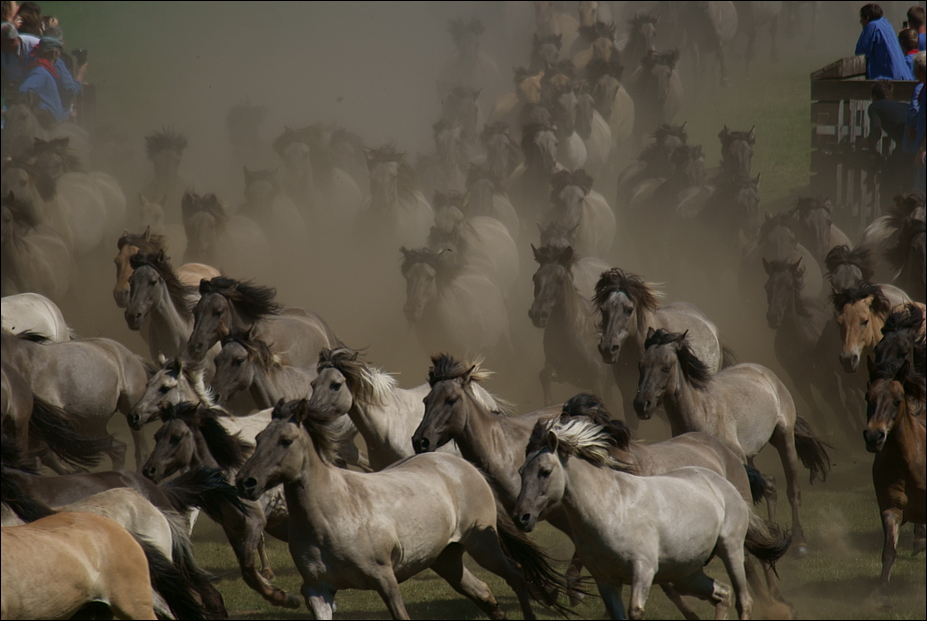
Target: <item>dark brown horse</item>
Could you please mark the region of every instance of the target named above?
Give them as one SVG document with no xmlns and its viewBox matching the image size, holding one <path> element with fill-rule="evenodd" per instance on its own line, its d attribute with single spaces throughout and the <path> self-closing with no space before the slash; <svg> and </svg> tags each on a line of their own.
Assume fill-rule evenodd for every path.
<svg viewBox="0 0 927 621">
<path fill-rule="evenodd" d="M 866 396 L 869 420 L 864 435 L 867 451 L 876 453 L 872 473 L 884 534 L 880 594 L 883 605 L 890 605 L 888 586 L 891 571 L 895 558 L 900 527 L 909 521 L 922 527 L 927 521 L 927 484 L 925 456 L 927 452 L 927 436 L 925 432 L 925 380 L 911 372 L 909 362 L 904 362 L 896 374 L 877 366 L 869 359 L 870 381 Z M 915 538 L 915 554 L 925 549 L 924 532 L 920 530 L 920 536 Z"/>
</svg>

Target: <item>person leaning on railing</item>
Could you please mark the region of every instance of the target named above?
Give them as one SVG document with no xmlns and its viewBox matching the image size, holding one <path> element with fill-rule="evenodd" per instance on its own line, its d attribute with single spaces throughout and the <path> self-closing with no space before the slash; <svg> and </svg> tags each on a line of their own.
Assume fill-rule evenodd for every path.
<svg viewBox="0 0 927 621">
<path fill-rule="evenodd" d="M 867 79 L 913 80 L 913 76 L 905 63 L 903 54 L 895 32 L 888 20 L 884 18 L 882 8 L 877 4 L 867 4 L 860 9 L 860 23 L 863 29 L 857 43 L 855 54 L 867 56 Z"/>
</svg>

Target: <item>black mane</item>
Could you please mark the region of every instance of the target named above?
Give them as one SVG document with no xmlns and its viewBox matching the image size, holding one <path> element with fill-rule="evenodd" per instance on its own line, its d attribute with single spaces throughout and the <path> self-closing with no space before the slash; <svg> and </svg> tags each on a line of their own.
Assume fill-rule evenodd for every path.
<svg viewBox="0 0 927 621">
<path fill-rule="evenodd" d="M 153 253 L 144 253 L 140 251 L 130 257 L 130 264 L 134 271 L 143 266 L 148 266 L 155 270 L 164 281 L 173 304 L 183 313 L 189 315 L 195 305 L 194 297 L 197 291 L 196 287 L 185 285 L 179 280 L 163 250 Z"/>
<path fill-rule="evenodd" d="M 227 298 L 244 320 L 253 323 L 258 321 L 269 315 L 278 315 L 282 309 L 280 305 L 275 302 L 276 290 L 272 288 L 255 285 L 248 281 L 240 281 L 221 276 L 209 280 L 202 280 L 199 287 L 200 295 L 206 295 L 212 293 L 217 293 Z"/>
<path fill-rule="evenodd" d="M 199 431 L 202 435 L 209 451 L 221 468 L 228 469 L 240 468 L 247 460 L 253 449 L 250 444 L 241 438 L 239 433 L 232 435 L 224 428 L 217 418 L 227 415 L 221 410 L 207 408 L 198 403 L 185 402 L 177 404 L 166 404 L 161 411 L 161 419 L 165 422 L 175 419 L 182 421 L 195 432 Z"/>
<path fill-rule="evenodd" d="M 851 249 L 845 244 L 833 248 L 829 251 L 825 259 L 825 266 L 831 275 L 836 269 L 842 265 L 852 265 L 859 269 L 864 280 L 870 281 L 875 273 L 875 261 L 872 250 L 867 246 L 862 246 Z"/>
<path fill-rule="evenodd" d="M 712 376 L 709 368 L 693 353 L 687 340 L 684 340 L 677 350 L 677 355 L 684 377 L 691 383 L 693 387 L 699 390 L 706 388 L 710 381 Z M 645 350 L 654 345 L 658 346 L 668 344 L 678 340 L 684 335 L 677 333 L 673 333 L 660 328 L 647 338 L 645 342 Z"/>
<path fill-rule="evenodd" d="M 634 302 L 635 306 L 639 306 L 651 311 L 656 311 L 660 306 L 659 301 L 653 290 L 646 284 L 640 276 L 624 271 L 616 267 L 602 273 L 596 285 L 593 300 L 596 306 L 601 306 L 613 292 L 622 291 Z"/>
<path fill-rule="evenodd" d="M 610 412 L 606 408 L 600 398 L 595 395 L 587 393 L 579 393 L 564 403 L 562 410 L 561 417 L 585 417 L 590 419 L 595 423 L 603 427 L 618 448 L 625 451 L 629 449 L 632 441 L 630 430 L 622 420 L 612 419 Z"/>
<path fill-rule="evenodd" d="M 160 131 L 145 137 L 146 145 L 146 152 L 148 157 L 152 158 L 158 153 L 164 150 L 171 150 L 181 154 L 188 146 L 187 138 L 183 134 L 176 132 L 173 128 L 163 127 Z"/>
<path fill-rule="evenodd" d="M 833 293 L 832 299 L 836 313 L 839 315 L 847 305 L 852 304 L 872 296 L 873 300 L 871 308 L 873 313 L 882 317 L 887 317 L 891 312 L 892 307 L 891 304 L 879 286 L 867 281 L 862 281 L 852 288 Z"/>
</svg>

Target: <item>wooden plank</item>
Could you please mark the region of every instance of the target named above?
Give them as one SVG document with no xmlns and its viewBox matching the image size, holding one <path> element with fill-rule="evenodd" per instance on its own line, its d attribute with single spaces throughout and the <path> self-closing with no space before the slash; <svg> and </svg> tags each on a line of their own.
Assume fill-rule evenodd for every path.
<svg viewBox="0 0 927 621">
<path fill-rule="evenodd" d="M 833 126 L 837 125 L 838 119 L 838 102 L 826 102 L 811 102 L 811 116 L 810 121 L 818 126 L 827 125 Z"/>
<path fill-rule="evenodd" d="M 868 80 L 854 80 L 825 79 L 825 80 L 811 80 L 811 100 L 821 102 L 836 102 L 842 100 L 871 100 L 871 90 L 876 81 Z M 913 96 L 914 89 L 917 83 L 912 81 L 891 81 L 894 89 L 893 99 L 898 101 L 909 102 Z"/>
<path fill-rule="evenodd" d="M 855 56 L 840 59 L 812 73 L 809 77 L 813 80 L 832 78 L 844 78 L 859 75 L 865 75 L 866 71 L 866 56 Z"/>
</svg>

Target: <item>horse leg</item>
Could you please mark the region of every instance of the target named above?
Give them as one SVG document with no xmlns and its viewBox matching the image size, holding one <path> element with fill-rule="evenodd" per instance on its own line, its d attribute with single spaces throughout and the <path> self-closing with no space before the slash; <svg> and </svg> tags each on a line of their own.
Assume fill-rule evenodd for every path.
<svg viewBox="0 0 927 621">
<path fill-rule="evenodd" d="M 716 549 L 719 553 L 729 576 L 733 584 L 733 589 L 736 596 L 736 605 L 738 613 L 740 619 L 750 619 L 753 607 L 753 599 L 750 593 L 745 571 L 744 531 L 738 530 L 736 534 L 730 531 L 721 535 Z"/>
<path fill-rule="evenodd" d="M 598 590 L 610 619 L 627 619 L 621 596 L 622 584 L 617 585 L 617 588 L 613 588 L 609 585 L 596 581 Z"/>
<path fill-rule="evenodd" d="M 135 451 L 136 471 L 140 473 L 148 458 L 149 450 L 146 438 L 141 430 L 130 429 Z M 123 449 L 123 464 L 124 462 L 124 457 L 125 449 Z M 122 469 L 120 468 L 116 468 L 114 465 L 114 469 Z"/>
<path fill-rule="evenodd" d="M 333 619 L 335 591 L 320 585 L 310 586 L 304 583 L 300 590 L 307 607 L 311 612 L 314 618 L 320 620 L 329 620 Z"/>
<path fill-rule="evenodd" d="M 665 594 L 683 615 L 685 619 L 698 619 L 698 617 L 695 613 L 685 602 L 679 593 L 671 583 L 665 583 L 660 585 Z"/>
<path fill-rule="evenodd" d="M 492 619 L 505 619 L 505 614 L 499 607 L 489 587 L 483 582 L 477 579 L 463 564 L 463 546 L 454 543 L 447 546 L 432 565 L 431 569 L 448 582 L 452 588 L 472 601 L 488 616 Z"/>
<path fill-rule="evenodd" d="M 764 481 L 766 489 L 764 495 L 766 500 L 768 515 L 768 522 L 771 524 L 777 524 L 777 504 L 778 496 L 776 482 L 774 476 L 760 473 Z M 754 467 L 753 458 L 747 460 L 751 467 Z"/>
<path fill-rule="evenodd" d="M 579 583 L 583 566 L 581 560 L 575 551 L 565 573 L 565 577 L 567 584 L 567 593 L 570 601 L 570 605 L 574 607 L 579 605 L 583 600 L 585 596 L 578 588 Z"/>
<path fill-rule="evenodd" d="M 919 552 L 924 552 L 927 547 L 927 525 L 923 524 L 914 524 L 914 539 L 912 555 L 916 556 Z"/>
<path fill-rule="evenodd" d="M 767 563 L 761 563 L 765 577 L 765 582 L 760 576 L 757 570 L 757 560 L 751 556 L 745 554 L 744 569 L 747 581 L 755 593 L 762 609 L 768 617 L 774 618 L 791 619 L 796 618 L 791 605 L 784 601 L 779 588 L 777 578 L 773 567 Z"/>
<path fill-rule="evenodd" d="M 545 365 L 539 373 L 539 380 L 541 384 L 545 407 L 553 404 L 553 399 L 551 391 L 551 384 L 556 378 L 556 374 L 554 369 L 550 364 L 545 362 Z"/>
<path fill-rule="evenodd" d="M 476 530 L 461 543 L 463 547 L 478 564 L 485 569 L 503 578 L 509 586 L 517 595 L 525 619 L 536 619 L 530 600 L 529 587 L 522 571 L 516 568 L 501 548 L 499 537 L 495 528 L 485 528 Z M 491 618 L 504 618 L 504 612 L 501 617 Z"/>
<path fill-rule="evenodd" d="M 258 507 L 252 503 L 246 503 L 246 515 L 242 516 L 233 510 L 224 511 L 220 518 L 220 525 L 223 529 L 239 563 L 243 579 L 250 588 L 258 593 L 273 605 L 295 609 L 299 607 L 299 600 L 295 595 L 288 593 L 272 584 L 255 567 L 255 550 L 262 556 L 262 560 L 266 557 L 263 552 L 263 531 L 265 520 Z"/>
<path fill-rule="evenodd" d="M 748 39 L 744 55 L 745 57 L 745 73 L 749 72 L 749 67 L 755 56 L 755 52 L 754 47 L 756 35 L 756 28 L 754 25 L 747 35 Z M 723 77 L 723 70 L 722 75 Z"/>
<path fill-rule="evenodd" d="M 266 579 L 271 580 L 275 577 L 266 551 L 265 538 L 262 531 L 258 544 L 257 549 L 261 564 L 260 574 Z"/>
<path fill-rule="evenodd" d="M 110 457 L 112 462 L 113 470 L 120 470 L 124 469 L 127 445 L 124 441 L 120 440 L 114 436 L 109 449 L 105 451 Z M 139 472 L 144 464 L 144 461 L 142 461 L 141 465 L 138 465 L 138 470 Z"/>
<path fill-rule="evenodd" d="M 645 618 L 645 606 L 655 573 L 655 568 L 648 563 L 645 565 L 644 561 L 634 561 L 632 571 L 633 579 L 632 577 L 629 617 L 636 620 Z"/>
<path fill-rule="evenodd" d="M 391 566 L 385 566 L 380 568 L 380 574 L 377 576 L 369 576 L 376 581 L 375 591 L 380 595 L 387 607 L 393 619 L 410 619 L 402 598 L 397 581 Z"/>
<path fill-rule="evenodd" d="M 715 619 L 725 619 L 731 604 L 732 590 L 728 585 L 712 579 L 705 575 L 701 569 L 695 573 L 683 579 L 674 582 L 674 586 L 680 594 L 693 596 L 712 603 L 716 608 Z"/>
<path fill-rule="evenodd" d="M 884 537 L 882 556 L 882 567 L 879 590 L 880 606 L 885 607 L 891 607 L 891 602 L 889 594 L 889 583 L 890 575 L 896 555 L 896 550 L 901 521 L 900 511 L 893 507 L 882 511 L 882 522 Z"/>
<path fill-rule="evenodd" d="M 792 533 L 796 554 L 800 558 L 807 554 L 808 548 L 800 519 L 799 512 L 801 501 L 800 491 L 798 481 L 799 470 L 793 429 L 786 430 L 781 427 L 777 427 L 769 442 L 778 450 L 786 477 L 788 499 L 792 510 Z"/>
</svg>

